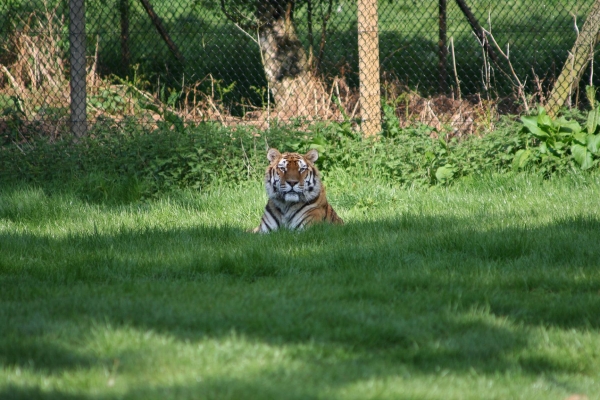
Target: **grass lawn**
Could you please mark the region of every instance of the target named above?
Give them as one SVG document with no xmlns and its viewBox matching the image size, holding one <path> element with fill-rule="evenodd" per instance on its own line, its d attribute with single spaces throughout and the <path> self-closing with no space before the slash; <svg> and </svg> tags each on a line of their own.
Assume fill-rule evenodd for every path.
<svg viewBox="0 0 600 400">
<path fill-rule="evenodd" d="M 115 205 L 85 203 L 70 194 L 53 194 L 30 188 L 4 188 L 0 193 L 0 399 L 373 399 L 565 399 L 574 393 L 600 399 L 600 175 L 544 180 L 526 175 L 464 179 L 449 188 L 403 190 L 341 174 L 328 180 L 329 198 L 346 223 L 344 227 L 318 226 L 305 231 L 255 235 L 244 232 L 257 224 L 265 201 L 261 183 L 197 193 L 183 192 L 139 204 Z"/>
</svg>

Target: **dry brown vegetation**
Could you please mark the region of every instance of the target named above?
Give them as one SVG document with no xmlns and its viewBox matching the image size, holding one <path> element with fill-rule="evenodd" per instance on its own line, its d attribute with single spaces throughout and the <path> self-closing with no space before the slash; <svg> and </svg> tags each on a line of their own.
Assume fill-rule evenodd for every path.
<svg viewBox="0 0 600 400">
<path fill-rule="evenodd" d="M 4 49 L 8 55 L 0 64 L 0 94 L 5 102 L 10 98 L 15 112 L 22 114 L 24 120 L 31 123 L 43 121 L 52 110 L 69 108 L 69 84 L 66 72 L 67 64 L 64 51 L 61 47 L 60 42 L 61 37 L 60 28 L 64 23 L 64 18 L 57 16 L 56 9 L 46 8 L 32 13 L 26 21 L 20 21 L 20 28 L 15 27 L 10 35 L 3 44 Z M 56 134 L 55 129 L 45 132 L 52 136 Z M 58 118 L 57 124 L 54 128 L 58 128 L 62 118 Z M 3 129 L 0 123 L 0 131 Z"/>
<path fill-rule="evenodd" d="M 458 137 L 469 135 L 477 135 L 494 129 L 494 125 L 499 116 L 499 102 L 485 99 L 480 96 L 472 96 L 465 98 L 458 98 L 454 95 L 439 95 L 426 98 L 402 84 L 396 79 L 385 80 L 383 86 L 383 95 L 389 105 L 393 106 L 402 128 L 417 124 L 429 125 L 436 130 L 431 135 L 437 135 L 436 131 Z"/>
</svg>

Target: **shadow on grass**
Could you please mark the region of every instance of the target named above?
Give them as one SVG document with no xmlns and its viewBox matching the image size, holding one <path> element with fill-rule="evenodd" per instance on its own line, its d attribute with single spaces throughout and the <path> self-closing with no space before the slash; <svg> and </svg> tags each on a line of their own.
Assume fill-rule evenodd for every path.
<svg viewBox="0 0 600 400">
<path fill-rule="evenodd" d="M 89 368 L 99 361 L 96 359 L 73 353 L 69 350 L 55 344 L 48 340 L 40 340 L 39 335 L 22 335 L 18 337 L 6 338 L 0 341 L 0 363 L 5 366 L 28 368 L 43 370 L 50 372 L 68 370 L 72 370 L 82 368 Z"/>
<path fill-rule="evenodd" d="M 311 388 L 306 386 L 294 388 L 294 390 L 270 382 L 266 378 L 261 381 L 254 380 L 250 381 L 231 378 L 215 379 L 188 385 L 179 385 L 139 388 L 127 391 L 126 398 L 131 398 L 148 400 L 181 399 L 245 399 L 249 398 L 256 399 L 287 399 L 291 400 L 300 399 L 304 400 L 321 399 L 322 397 L 315 388 Z M 122 395 L 103 395 L 69 394 L 62 391 L 52 390 L 48 391 L 37 388 L 23 388 L 14 385 L 0 391 L 0 398 L 15 400 L 29 400 L 33 399 L 46 400 L 62 399 L 61 400 L 79 399 L 83 400 L 90 399 L 105 400 L 123 398 Z M 399 400 L 415 398 L 410 396 L 395 396 L 394 398 Z"/>
<path fill-rule="evenodd" d="M 373 377 L 396 376 L 406 369 L 421 374 L 436 374 L 443 370 L 496 374 L 517 368 L 528 373 L 555 372 L 574 373 L 582 368 L 576 363 L 526 352 L 532 344 L 531 331 L 535 327 L 600 329 L 600 268 L 599 219 L 577 218 L 539 227 L 485 231 L 474 229 L 472 220 L 406 215 L 396 220 L 349 224 L 343 227 L 319 226 L 302 233 L 283 232 L 267 235 L 252 235 L 235 228 L 203 228 L 175 230 L 124 231 L 113 235 L 98 234 L 58 239 L 27 234 L 0 233 L 0 281 L 2 285 L 0 312 L 9 322 L 0 328 L 0 363 L 4 366 L 26 366 L 53 373 L 90 367 L 103 361 L 88 359 L 53 345 L 49 336 L 59 320 L 69 324 L 103 321 L 114 327 L 132 327 L 190 340 L 225 337 L 233 331 L 250 339 L 274 345 L 316 345 L 352 353 L 352 363 L 362 362 Z M 209 392 L 224 385 L 234 390 L 249 390 L 272 398 L 283 386 L 262 387 L 256 382 L 203 382 Z M 53 398 L 53 394 L 8 387 L 0 398 Z M 366 378 L 363 371 L 335 377 L 339 385 Z M 196 390 L 193 386 L 148 393 L 148 398 Z M 302 398 L 317 397 L 317 393 L 306 389 L 295 392 Z M 33 318 L 47 330 L 28 329 Z M 347 361 L 341 360 L 326 368 L 337 368 Z M 315 361 L 307 354 L 306 364 Z"/>
<path fill-rule="evenodd" d="M 92 398 L 92 396 L 88 396 L 76 394 L 70 394 L 63 391 L 47 390 L 43 390 L 38 387 L 23 387 L 15 385 L 11 385 L 0 390 L 0 398 L 4 399 L 19 400 L 29 400 L 33 399 L 46 400 L 52 400 L 57 399 L 66 400 L 85 399 Z"/>
</svg>

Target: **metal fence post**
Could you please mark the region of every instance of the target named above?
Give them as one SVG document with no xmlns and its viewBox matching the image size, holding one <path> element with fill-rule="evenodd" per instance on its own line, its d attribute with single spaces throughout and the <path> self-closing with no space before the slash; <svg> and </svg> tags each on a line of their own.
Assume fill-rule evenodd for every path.
<svg viewBox="0 0 600 400">
<path fill-rule="evenodd" d="M 364 136 L 371 136 L 375 135 L 381 131 L 381 116 L 379 48 L 378 21 L 378 13 L 377 0 L 358 0 L 358 49 L 359 59 L 360 101 L 362 125 L 361 127 Z"/>
<path fill-rule="evenodd" d="M 439 0 L 439 27 L 438 56 L 439 90 L 443 94 L 447 93 L 447 59 L 448 51 L 446 41 L 447 43 L 447 0 Z"/>
<path fill-rule="evenodd" d="M 69 31 L 70 53 L 70 86 L 71 94 L 70 99 L 71 121 L 71 129 L 73 134 L 77 137 L 83 137 L 87 132 L 86 109 L 86 61 L 85 56 L 86 52 L 85 23 L 85 0 L 69 0 Z"/>
</svg>

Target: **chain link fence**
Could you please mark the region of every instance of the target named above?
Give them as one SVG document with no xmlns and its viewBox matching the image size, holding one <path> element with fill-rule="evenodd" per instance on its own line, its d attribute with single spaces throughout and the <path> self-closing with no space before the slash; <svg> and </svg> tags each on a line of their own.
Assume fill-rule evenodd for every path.
<svg viewBox="0 0 600 400">
<path fill-rule="evenodd" d="M 540 104 L 550 107 L 588 107 L 590 100 L 584 86 L 598 84 L 594 70 L 594 43 L 581 45 L 588 51 L 578 55 L 573 51 L 575 42 L 583 39 L 584 20 L 594 14 L 595 0 L 515 0 L 502 2 L 487 0 L 84 0 L 22 0 L 4 0 L 0 6 L 0 135 L 7 137 L 31 132 L 55 138 L 70 130 L 80 135 L 95 124 L 117 125 L 130 122 L 154 127 L 166 124 L 175 129 L 189 123 L 212 121 L 228 125 L 252 125 L 264 128 L 276 123 L 302 124 L 317 121 L 350 121 L 368 131 L 377 131 L 383 122 L 393 119 L 403 126 L 421 123 L 463 134 L 474 133 L 501 114 L 524 112 Z M 565 65 L 572 66 L 563 83 L 560 77 Z M 556 86 L 563 94 L 551 93 Z"/>
</svg>

